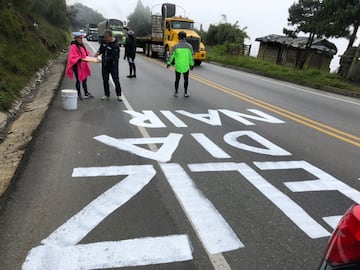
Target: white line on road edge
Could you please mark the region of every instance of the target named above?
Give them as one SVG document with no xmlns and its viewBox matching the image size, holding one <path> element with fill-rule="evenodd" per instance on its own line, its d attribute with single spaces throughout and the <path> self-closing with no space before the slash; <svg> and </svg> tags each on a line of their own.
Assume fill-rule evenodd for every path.
<svg viewBox="0 0 360 270">
<path fill-rule="evenodd" d="M 215 270 L 231 270 L 231 269 L 228 263 L 222 254 L 211 254 L 207 253 L 210 260 Z M 152 138 L 146 129 L 146 128 L 141 127 L 137 127 L 139 131 L 144 138 Z M 123 95 L 123 102 L 128 111 L 134 111 L 133 107 L 131 105 L 127 99 L 125 95 Z M 153 144 L 148 145 L 150 149 L 151 150 L 155 152 L 159 150 L 157 146 Z M 179 200 L 178 201 L 182 208 L 185 213 L 187 213 Z M 189 220 L 189 222 L 192 226 L 194 230 L 195 231 L 196 231 L 192 223 Z M 89 46 L 94 50 L 92 51 L 96 51 L 93 47 L 93 46 L 89 44 Z M 161 164 L 159 161 L 158 164 L 161 168 Z M 113 85 L 115 84 L 114 83 L 111 79 Z"/>
<path fill-rule="evenodd" d="M 45 246 L 40 246 L 33 249 L 31 251 L 22 267 L 23 270 L 45 270 L 50 269 L 55 270 L 102 269 L 122 267 L 130 267 L 188 261 L 193 260 L 190 240 L 187 235 L 169 235 L 171 236 L 143 238 L 119 241 L 107 242 L 102 242 L 90 244 L 85 244 L 67 247 Z"/>
</svg>

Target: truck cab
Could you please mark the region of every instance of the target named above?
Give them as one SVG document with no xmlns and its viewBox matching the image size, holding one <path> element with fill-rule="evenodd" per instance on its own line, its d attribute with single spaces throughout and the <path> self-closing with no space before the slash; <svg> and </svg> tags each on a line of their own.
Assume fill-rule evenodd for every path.
<svg viewBox="0 0 360 270">
<path fill-rule="evenodd" d="M 93 24 L 87 24 L 86 29 L 86 39 L 89 41 L 98 41 L 98 30 L 97 25 Z"/>
<path fill-rule="evenodd" d="M 99 23 L 97 27 L 98 27 L 98 37 L 99 43 L 102 43 L 104 34 L 104 32 L 108 30 L 112 31 L 113 35 L 118 39 L 119 43 L 121 46 L 125 45 L 126 37 L 124 31 L 124 25 L 123 21 L 115 19 L 108 19 Z"/>
<path fill-rule="evenodd" d="M 194 53 L 194 60 L 196 65 L 199 65 L 206 60 L 206 49 L 201 40 L 201 38 L 194 28 L 194 20 L 181 16 L 176 16 L 176 5 L 167 3 L 162 5 L 162 10 L 160 15 L 159 13 L 151 15 L 151 32 L 143 36 L 136 36 L 137 46 L 142 48 L 147 56 L 152 57 L 161 57 L 168 60 L 175 45 L 179 42 L 178 37 L 178 33 L 182 31 L 186 32 L 187 36 L 186 41 L 192 45 Z"/>
<path fill-rule="evenodd" d="M 166 60 L 169 58 L 174 47 L 179 41 L 178 38 L 178 33 L 182 31 L 186 32 L 187 36 L 186 41 L 192 45 L 194 52 L 194 56 L 195 64 L 200 65 L 202 61 L 206 61 L 206 50 L 204 45 L 201 41 L 201 37 L 198 34 L 194 29 L 194 21 L 190 19 L 181 17 L 173 17 L 164 19 L 164 37 L 165 55 Z"/>
</svg>

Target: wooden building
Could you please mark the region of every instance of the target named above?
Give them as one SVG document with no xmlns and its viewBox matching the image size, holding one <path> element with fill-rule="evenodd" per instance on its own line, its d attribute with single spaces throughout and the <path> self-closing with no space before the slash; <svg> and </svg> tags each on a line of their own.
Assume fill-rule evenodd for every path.
<svg viewBox="0 0 360 270">
<path fill-rule="evenodd" d="M 305 49 L 308 39 L 307 37 L 300 37 L 294 38 L 278 35 L 268 35 L 268 36 L 257 38 L 256 41 L 260 42 L 260 48 L 258 54 L 258 58 L 278 64 L 295 67 L 298 59 Z M 323 38 L 315 38 L 311 48 L 310 54 L 303 68 L 311 68 L 329 71 L 330 63 L 337 51 L 336 45 Z"/>
</svg>

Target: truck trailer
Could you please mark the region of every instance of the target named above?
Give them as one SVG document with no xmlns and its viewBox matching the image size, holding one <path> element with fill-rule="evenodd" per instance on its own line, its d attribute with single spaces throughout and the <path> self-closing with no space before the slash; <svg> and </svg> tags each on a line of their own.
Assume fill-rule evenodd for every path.
<svg viewBox="0 0 360 270">
<path fill-rule="evenodd" d="M 176 16 L 176 5 L 172 4 L 163 4 L 161 14 L 153 14 L 151 18 L 151 32 L 143 36 L 137 36 L 137 46 L 142 48 L 147 56 L 155 58 L 156 57 L 161 57 L 168 60 L 175 45 L 179 42 L 178 37 L 178 33 L 182 31 L 186 32 L 187 36 L 186 40 L 193 46 L 195 64 L 199 65 L 206 60 L 206 50 L 204 44 L 203 44 L 199 35 L 194 29 L 194 20 L 180 16 Z"/>
<path fill-rule="evenodd" d="M 124 45 L 126 41 L 126 36 L 124 32 L 124 24 L 121 20 L 113 19 L 108 19 L 104 21 L 103 21 L 98 24 L 99 42 L 100 43 L 102 42 L 104 35 L 105 31 L 112 31 L 114 38 L 115 36 L 118 40 L 120 45 Z"/>
</svg>

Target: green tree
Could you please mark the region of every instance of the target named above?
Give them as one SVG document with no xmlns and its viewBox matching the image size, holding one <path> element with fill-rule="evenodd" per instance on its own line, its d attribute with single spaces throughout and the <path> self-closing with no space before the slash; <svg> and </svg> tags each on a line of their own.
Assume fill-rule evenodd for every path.
<svg viewBox="0 0 360 270">
<path fill-rule="evenodd" d="M 323 0 L 324 8 L 321 15 L 323 19 L 322 26 L 324 30 L 324 35 L 328 37 L 337 37 L 335 38 L 343 37 L 348 38 L 349 41 L 347 49 L 353 46 L 356 39 L 360 24 L 360 0 Z"/>
<path fill-rule="evenodd" d="M 133 13 L 131 13 L 128 17 L 128 27 L 132 29 L 137 35 L 145 35 L 150 33 L 151 31 L 151 11 L 149 7 L 145 7 L 141 1 L 142 0 L 139 0 L 135 9 Z"/>
<path fill-rule="evenodd" d="M 3 1 L 5 2 L 7 7 L 12 7 L 16 9 L 18 11 L 22 13 L 27 13 L 30 11 L 37 0 L 11 0 L 9 1 Z"/>
<path fill-rule="evenodd" d="M 59 27 L 65 29 L 67 25 L 67 8 L 65 0 L 48 0 L 46 1 L 42 0 L 38 0 L 36 6 L 35 4 L 35 8 L 40 3 L 41 3 L 46 6 L 43 12 L 43 15 L 48 21 L 54 25 Z"/>
<path fill-rule="evenodd" d="M 217 25 L 210 25 L 209 29 L 206 35 L 206 43 L 211 46 L 212 45 L 221 45 L 227 43 L 232 43 L 243 44 L 245 39 L 248 38 L 246 31 L 247 28 L 240 28 L 238 24 L 238 22 L 234 23 L 236 24 L 225 23 L 221 23 Z"/>
<path fill-rule="evenodd" d="M 93 24 L 97 24 L 102 21 L 105 20 L 104 16 L 98 12 L 82 4 L 78 3 L 75 4 L 67 7 L 67 15 L 70 21 L 70 24 L 72 28 L 76 29 L 83 28 L 88 24 L 92 23 Z"/>
<path fill-rule="evenodd" d="M 324 32 L 324 25 L 322 15 L 323 15 L 322 11 L 324 8 L 324 6 L 320 0 L 299 0 L 298 2 L 293 4 L 289 9 L 289 15 L 288 19 L 289 25 L 295 27 L 294 33 L 304 32 L 309 34 L 308 42 L 306 44 L 304 52 L 298 55 L 296 65 L 300 69 L 302 69 L 309 55 L 311 47 L 313 43 L 315 36 L 322 36 Z M 288 29 L 284 29 L 284 32 L 292 33 Z"/>
</svg>

